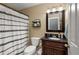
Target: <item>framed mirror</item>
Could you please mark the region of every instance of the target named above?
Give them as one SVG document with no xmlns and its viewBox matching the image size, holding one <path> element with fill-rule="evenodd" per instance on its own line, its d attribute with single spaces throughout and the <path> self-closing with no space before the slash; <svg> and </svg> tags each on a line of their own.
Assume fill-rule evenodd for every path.
<svg viewBox="0 0 79 59">
<path fill-rule="evenodd" d="M 65 11 L 64 10 L 62 11 L 58 11 L 54 12 L 46 13 L 46 31 L 49 32 L 64 32 L 65 28 Z"/>
</svg>

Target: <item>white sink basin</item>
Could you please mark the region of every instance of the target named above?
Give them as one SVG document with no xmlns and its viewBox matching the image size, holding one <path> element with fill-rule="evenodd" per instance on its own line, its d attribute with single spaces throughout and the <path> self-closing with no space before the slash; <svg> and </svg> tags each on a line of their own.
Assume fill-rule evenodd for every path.
<svg viewBox="0 0 79 59">
<path fill-rule="evenodd" d="M 61 39 L 57 38 L 49 37 L 50 40 L 59 40 Z"/>
</svg>

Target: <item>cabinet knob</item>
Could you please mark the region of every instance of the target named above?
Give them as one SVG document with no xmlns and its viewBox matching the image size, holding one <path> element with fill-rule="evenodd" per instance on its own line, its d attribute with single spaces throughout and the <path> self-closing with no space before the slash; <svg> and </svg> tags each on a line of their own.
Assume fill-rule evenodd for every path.
<svg viewBox="0 0 79 59">
<path fill-rule="evenodd" d="M 64 44 L 65 47 L 69 48 L 69 45 L 68 44 Z"/>
</svg>

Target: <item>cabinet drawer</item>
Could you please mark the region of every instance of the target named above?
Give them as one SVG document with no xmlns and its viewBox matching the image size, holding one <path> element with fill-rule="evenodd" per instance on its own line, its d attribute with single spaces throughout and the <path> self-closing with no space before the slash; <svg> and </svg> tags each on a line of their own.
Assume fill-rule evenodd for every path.
<svg viewBox="0 0 79 59">
<path fill-rule="evenodd" d="M 65 48 L 64 43 L 57 42 L 49 41 L 44 41 L 43 45 L 53 47 L 61 48 Z"/>
</svg>

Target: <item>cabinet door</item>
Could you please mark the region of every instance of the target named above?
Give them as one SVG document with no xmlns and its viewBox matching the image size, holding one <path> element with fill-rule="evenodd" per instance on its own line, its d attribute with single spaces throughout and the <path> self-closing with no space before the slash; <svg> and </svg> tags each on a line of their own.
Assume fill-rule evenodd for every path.
<svg viewBox="0 0 79 59">
<path fill-rule="evenodd" d="M 64 45 L 65 43 L 62 44 L 60 41 L 60 43 L 51 41 L 42 40 L 42 50 L 43 50 L 42 54 L 45 55 L 66 55 L 67 53 L 67 48 L 64 47 Z"/>
<path fill-rule="evenodd" d="M 46 55 L 66 55 L 66 52 L 68 52 L 64 49 L 51 47 L 44 47 L 43 54 Z"/>
<path fill-rule="evenodd" d="M 56 55 L 65 55 L 65 51 L 66 53 L 65 49 L 55 48 L 53 50 L 53 54 Z"/>
<path fill-rule="evenodd" d="M 42 48 L 45 48 L 43 50 L 43 54 L 46 55 L 53 55 L 54 54 L 53 51 L 53 47 L 50 47 L 46 46 Z"/>
</svg>

